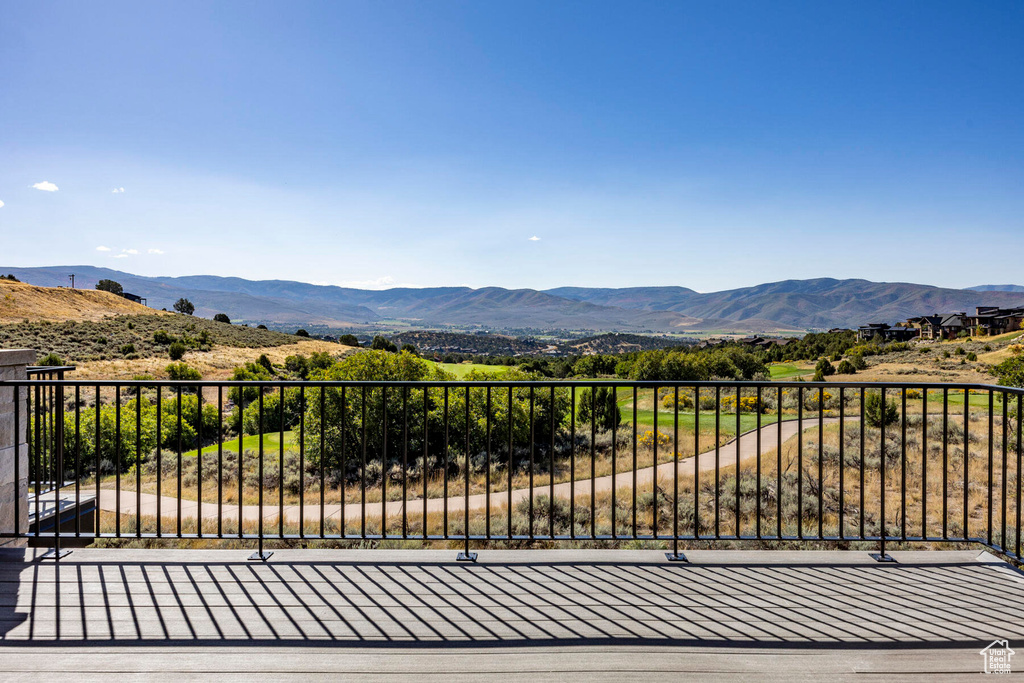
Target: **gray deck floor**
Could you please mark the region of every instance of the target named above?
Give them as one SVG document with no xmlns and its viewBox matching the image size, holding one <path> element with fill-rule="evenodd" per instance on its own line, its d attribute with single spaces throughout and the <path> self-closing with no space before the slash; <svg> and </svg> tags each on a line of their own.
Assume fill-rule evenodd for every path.
<svg viewBox="0 0 1024 683">
<path fill-rule="evenodd" d="M 247 562 L 245 550 L 113 550 L 79 549 L 59 563 L 31 560 L 39 551 L 0 551 L 0 680 L 32 680 L 74 671 L 75 680 L 100 680 L 119 674 L 154 680 L 225 680 L 338 678 L 404 680 L 410 679 L 665 680 L 683 677 L 787 680 L 900 677 L 914 673 L 953 678 L 974 677 L 982 670 L 981 648 L 998 637 L 1024 649 L 1024 576 L 990 555 L 973 551 L 896 552 L 899 564 L 878 565 L 861 552 L 691 551 L 692 564 L 671 564 L 654 551 L 481 551 L 478 564 L 455 564 L 453 551 L 277 551 L 268 564 Z"/>
</svg>

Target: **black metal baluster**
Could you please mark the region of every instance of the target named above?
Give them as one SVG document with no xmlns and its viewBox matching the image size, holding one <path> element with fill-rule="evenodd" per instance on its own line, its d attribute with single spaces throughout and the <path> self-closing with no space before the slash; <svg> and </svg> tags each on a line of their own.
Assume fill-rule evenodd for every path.
<svg viewBox="0 0 1024 683">
<path fill-rule="evenodd" d="M 969 492 L 969 437 L 970 389 L 963 389 L 964 405 L 964 415 L 963 466 L 964 471 L 963 482 L 963 540 L 967 540 L 970 538 L 969 527 L 969 502 L 968 498 Z"/>
<path fill-rule="evenodd" d="M 845 540 L 845 387 L 839 387 L 839 438 L 838 457 L 839 479 L 839 538 Z"/>
<path fill-rule="evenodd" d="M 386 484 L 390 469 L 390 460 L 388 454 L 387 429 L 388 422 L 387 401 L 387 387 L 382 385 L 381 390 L 382 421 L 381 430 L 381 525 L 380 529 L 382 538 L 387 538 L 387 489 Z"/>
<path fill-rule="evenodd" d="M 218 449 L 217 453 L 218 465 L 217 520 L 217 534 L 218 538 L 223 538 L 223 443 L 224 439 L 223 426 L 223 385 L 217 385 L 217 435 Z"/>
<path fill-rule="evenodd" d="M 257 552 L 247 558 L 252 561 L 267 561 L 273 553 L 264 551 L 264 449 L 264 385 L 258 385 L 258 423 L 259 427 L 258 466 L 258 547 Z M 240 519 L 242 518 L 241 511 L 241 501 L 239 501 L 240 513 Z"/>
<path fill-rule="evenodd" d="M 553 541 L 555 536 L 554 529 L 554 487 L 555 465 L 554 457 L 555 443 L 555 422 L 554 418 L 555 410 L 555 388 L 552 384 L 550 395 L 549 413 L 550 417 L 550 423 L 549 427 L 550 433 L 549 456 L 549 503 L 548 507 L 549 515 L 549 536 Z"/>
<path fill-rule="evenodd" d="M 305 415 L 306 411 L 305 390 L 305 385 L 300 385 L 299 390 L 300 421 L 299 428 L 299 474 L 300 478 L 299 495 L 299 521 L 298 530 L 300 539 L 305 538 L 305 508 L 304 503 L 306 491 L 305 476 Z"/>
<path fill-rule="evenodd" d="M 736 462 L 735 469 L 735 496 L 734 531 L 737 539 L 741 537 L 740 512 L 741 493 L 740 484 L 741 474 L 740 443 L 740 439 L 742 431 L 741 422 L 741 387 L 737 386 L 736 391 L 736 418 L 735 441 Z"/>
<path fill-rule="evenodd" d="M 278 495 L 279 501 L 278 510 L 279 514 L 278 521 L 278 536 L 284 539 L 284 502 L 285 474 L 284 463 L 285 459 L 284 444 L 285 440 L 284 435 L 284 421 L 285 388 L 282 384 L 279 389 L 279 408 L 278 412 L 279 428 L 278 471 Z"/>
<path fill-rule="evenodd" d="M 777 390 L 778 391 L 777 402 L 777 453 L 776 457 L 777 461 L 777 478 L 776 501 L 777 512 L 776 523 L 777 538 L 782 539 L 782 459 L 783 393 L 783 387 L 779 386 Z"/>
<path fill-rule="evenodd" d="M 701 453 L 700 446 L 700 387 L 697 385 L 694 386 L 694 483 L 693 492 L 694 514 L 694 536 L 695 540 L 700 540 L 700 510 L 699 499 L 700 481 L 699 458 Z"/>
<path fill-rule="evenodd" d="M 203 519 L 202 512 L 203 497 L 202 493 L 203 475 L 203 449 L 202 426 L 203 398 L 202 386 L 196 386 L 196 393 L 197 397 L 196 452 L 197 496 L 197 535 L 201 538 L 203 534 L 202 523 Z"/>
<path fill-rule="evenodd" d="M 535 537 L 534 526 L 534 495 L 535 491 L 534 476 L 535 446 L 536 441 L 535 434 L 535 393 L 534 388 L 531 384 L 529 394 L 530 441 L 529 474 L 529 536 L 532 541 Z"/>
<path fill-rule="evenodd" d="M 237 500 L 238 516 L 238 539 L 244 538 L 244 519 L 243 515 L 244 483 L 244 454 L 243 450 L 244 428 L 244 408 L 245 410 L 244 386 L 238 386 L 238 408 L 239 412 L 238 429 L 238 443 L 237 476 L 238 496 Z"/>
<path fill-rule="evenodd" d="M 887 419 L 886 389 L 883 385 L 880 390 L 880 407 L 881 411 L 880 418 L 880 434 L 881 454 L 879 467 L 880 479 L 880 532 L 879 537 L 880 549 L 879 553 L 870 555 L 879 562 L 895 562 L 895 558 L 885 553 L 885 544 L 887 539 L 886 518 L 886 439 L 885 430 Z"/>
<path fill-rule="evenodd" d="M 443 420 L 444 424 L 443 475 L 443 536 L 446 540 L 449 536 L 448 523 L 448 485 L 450 458 L 449 411 L 449 388 L 447 384 L 444 386 L 443 407 L 444 411 Z"/>
<path fill-rule="evenodd" d="M 635 384 L 633 390 L 632 442 L 632 487 L 631 492 L 632 514 L 632 538 L 637 538 L 637 455 L 638 427 L 637 423 L 638 419 L 638 390 Z"/>
<path fill-rule="evenodd" d="M 1016 433 L 1017 437 L 1016 498 L 1015 557 L 1021 561 L 1021 537 L 1023 529 L 1022 524 L 1022 485 L 1024 485 L 1024 476 L 1022 476 L 1022 465 L 1024 465 L 1024 449 L 1022 449 L 1022 433 L 1024 433 L 1024 400 L 1024 396 L 1017 394 L 1017 424 Z"/>
<path fill-rule="evenodd" d="M 654 539 L 658 538 L 658 482 L 658 440 L 660 435 L 659 426 L 659 414 L 658 407 L 659 387 L 655 385 L 652 389 L 653 409 L 653 430 L 652 459 L 653 463 L 652 478 L 652 535 Z"/>
<path fill-rule="evenodd" d="M 906 444 L 907 424 L 907 388 L 902 386 L 901 391 L 901 475 L 900 479 L 901 487 L 901 498 L 900 521 L 901 540 L 906 542 L 906 499 L 907 493 L 906 478 L 907 456 Z"/>
<path fill-rule="evenodd" d="M 922 418 L 922 447 L 921 451 L 922 457 L 922 535 L 922 539 L 928 539 L 927 522 L 928 514 L 927 510 L 928 494 L 927 464 L 928 458 L 928 389 L 923 387 Z"/>
<path fill-rule="evenodd" d="M 611 538 L 618 539 L 617 518 L 616 512 L 617 502 L 617 484 L 618 480 L 617 465 L 617 433 L 619 420 L 614 418 L 612 430 L 612 472 L 611 501 Z M 618 398 L 617 387 L 613 386 L 611 389 L 614 400 L 615 410 L 618 411 Z M 595 505 L 593 497 L 591 503 Z"/>
<path fill-rule="evenodd" d="M 818 539 L 824 538 L 823 529 L 823 504 L 824 496 L 823 473 L 824 449 L 824 413 L 825 409 L 824 388 L 819 386 L 818 417 L 818 501 Z"/>
<path fill-rule="evenodd" d="M 422 465 L 421 469 L 422 473 L 423 495 L 422 501 L 423 515 L 423 526 L 422 535 L 425 540 L 428 535 L 427 531 L 428 513 L 428 459 L 429 417 L 428 413 L 429 407 L 429 387 L 425 386 L 423 390 L 423 444 Z"/>
<path fill-rule="evenodd" d="M 803 387 L 798 387 L 798 405 L 797 428 L 797 446 L 798 450 L 797 457 L 798 461 L 797 478 L 797 514 L 798 538 L 804 540 L 803 527 L 803 518 L 804 514 L 803 503 L 803 413 L 804 402 L 803 395 Z"/>
<path fill-rule="evenodd" d="M 860 440 L 859 447 L 859 517 L 859 539 L 865 539 L 865 459 L 866 454 L 865 439 L 865 424 L 866 420 L 865 407 L 865 401 L 866 395 L 864 387 L 860 387 L 860 411 L 859 422 L 860 426 L 859 433 Z"/>
<path fill-rule="evenodd" d="M 491 537 L 491 453 L 492 445 L 491 441 L 492 423 L 492 398 L 491 396 L 492 388 L 489 383 L 486 389 L 486 405 L 485 409 L 486 431 L 486 454 L 485 477 L 485 536 L 489 541 Z"/>
<path fill-rule="evenodd" d="M 141 481 L 142 459 L 142 422 L 141 418 L 142 414 L 142 397 L 141 386 L 137 386 L 136 401 L 136 455 L 135 459 L 136 479 L 136 537 L 141 538 L 142 534 L 141 497 L 142 479 Z"/>
<path fill-rule="evenodd" d="M 359 467 L 359 537 L 367 539 L 367 384 L 361 386 L 361 416 L 359 440 L 362 457 Z M 446 489 L 443 494 L 447 495 Z"/>
<path fill-rule="evenodd" d="M 81 414 L 81 403 L 80 386 L 75 384 L 75 453 L 74 476 L 76 510 L 81 510 L 81 424 L 80 420 Z M 76 538 L 81 536 L 81 514 L 75 514 L 75 534 Z M 20 442 L 20 433 L 17 423 L 17 412 L 16 414 L 15 434 Z M 16 403 L 21 389 L 14 387 Z M 15 481 L 20 481 L 16 470 L 15 475 Z M 15 530 L 19 529 L 16 517 Z M 96 504 L 98 509 L 99 502 L 97 499 Z M 14 462 L 18 462 L 17 456 Z M 21 508 L 17 505 L 16 509 Z"/>
<path fill-rule="evenodd" d="M 757 452 L 756 459 L 756 503 L 755 501 L 756 526 L 755 533 L 758 540 L 762 539 L 761 519 L 762 463 L 761 451 L 762 443 L 762 436 L 761 432 L 762 424 L 762 386 L 758 385 L 756 389 L 756 403 L 755 407 L 756 415 L 756 448 Z"/>
<path fill-rule="evenodd" d="M 121 467 L 122 449 L 121 420 L 121 403 L 120 384 L 114 387 L 115 393 L 115 478 L 116 502 L 115 535 L 121 538 Z"/>
<path fill-rule="evenodd" d="M 590 482 L 591 486 L 590 507 L 590 533 L 591 539 L 596 539 L 596 428 L 596 401 L 597 387 L 591 387 L 591 408 L 590 412 L 591 420 L 590 457 Z M 614 489 L 614 471 L 612 477 Z M 617 403 L 615 403 L 615 408 L 617 411 Z"/>
<path fill-rule="evenodd" d="M 470 444 L 470 388 L 468 384 L 465 388 L 465 412 L 464 416 L 465 428 L 465 438 L 464 461 L 465 468 L 464 515 L 464 551 L 457 555 L 456 561 L 475 562 L 478 554 L 470 552 L 469 508 L 471 459 Z"/>
<path fill-rule="evenodd" d="M 157 477 L 156 486 L 156 534 L 158 538 L 162 537 L 162 443 L 163 438 L 162 427 L 162 386 L 157 383 L 156 388 L 156 473 Z M 99 441 L 97 432 L 97 507 L 99 503 L 99 490 L 98 451 Z M 97 407 L 99 403 L 99 387 L 97 387 Z M 99 515 L 97 510 L 97 521 Z"/>
<path fill-rule="evenodd" d="M 570 493 L 570 512 L 569 516 L 570 524 L 570 539 L 576 540 L 575 511 L 575 462 L 576 444 L 575 440 L 576 424 L 576 385 L 571 385 L 570 390 L 570 473 L 569 479 Z"/>
<path fill-rule="evenodd" d="M 403 388 L 402 400 L 403 422 L 402 485 L 402 539 L 408 539 L 408 511 L 407 507 L 408 495 L 408 443 L 409 439 L 408 426 L 408 408 L 409 388 L 407 384 Z"/>
<path fill-rule="evenodd" d="M 1007 460 L 1008 452 L 1007 448 L 1008 432 L 1008 395 L 1005 391 L 1001 393 L 1003 407 L 1001 440 L 1002 444 L 1002 465 L 1001 488 L 1001 521 L 1000 550 L 1006 552 L 1007 548 L 1006 529 L 1006 519 L 1007 507 L 1006 503 L 1007 487 L 1006 481 L 1008 472 L 1007 467 Z"/>
<path fill-rule="evenodd" d="M 942 536 L 943 540 L 948 540 L 948 498 L 949 494 L 948 483 L 948 447 L 949 437 L 948 410 L 949 388 L 943 387 L 943 417 L 942 421 L 943 431 L 942 447 L 943 467 L 942 482 L 943 480 L 942 509 Z"/>
<path fill-rule="evenodd" d="M 687 558 L 679 552 L 679 529 L 678 525 L 679 491 L 679 401 L 679 386 L 675 385 L 673 403 L 674 407 L 673 416 L 673 484 L 674 488 L 673 497 L 673 544 L 671 553 L 666 553 L 666 558 L 670 561 L 688 562 Z"/>
<path fill-rule="evenodd" d="M 720 489 L 721 485 L 720 464 L 720 442 L 721 390 L 720 385 L 716 385 L 715 390 L 715 468 L 714 491 L 714 535 L 716 539 L 720 538 Z"/>
<path fill-rule="evenodd" d="M 176 403 L 177 413 L 176 417 L 177 435 L 176 441 L 177 451 L 177 473 L 176 484 L 177 488 L 176 505 L 176 534 L 178 538 L 182 538 L 182 453 L 183 449 L 182 438 L 182 388 L 180 384 L 176 386 Z M 261 483 L 262 481 L 262 471 L 261 473 Z"/>
<path fill-rule="evenodd" d="M 326 393 L 327 387 L 321 384 L 319 394 L 319 476 L 320 480 L 319 501 L 320 510 L 319 519 L 319 535 L 322 539 L 325 535 L 325 505 L 326 469 L 325 463 L 327 458 L 326 449 L 326 432 L 327 426 L 325 422 Z M 339 532 L 344 536 L 343 522 Z"/>
<path fill-rule="evenodd" d="M 988 394 L 988 476 L 986 522 L 987 526 L 986 539 L 987 545 L 991 547 L 993 542 L 993 499 L 994 477 L 994 392 L 989 389 Z"/>
<path fill-rule="evenodd" d="M 513 528 L 512 524 L 513 510 L 513 501 L 512 497 L 513 483 L 513 415 L 513 386 L 508 386 L 508 451 L 507 474 L 508 481 L 507 488 L 507 537 L 511 542 L 513 535 Z"/>
</svg>

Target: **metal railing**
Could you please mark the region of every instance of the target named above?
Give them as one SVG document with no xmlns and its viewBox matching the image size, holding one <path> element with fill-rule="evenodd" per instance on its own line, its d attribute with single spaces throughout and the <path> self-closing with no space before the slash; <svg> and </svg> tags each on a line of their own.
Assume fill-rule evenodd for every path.
<svg viewBox="0 0 1024 683">
<path fill-rule="evenodd" d="M 886 543 L 979 543 L 1021 562 L 1022 389 L 977 384 L 748 382 L 267 382 L 73 381 L 49 378 L 0 382 L 0 391 L 20 391 L 14 425 L 27 424 L 36 518 L 46 504 L 43 482 L 63 482 L 51 492 L 57 507 L 93 497 L 100 511 L 87 529 L 79 517 L 46 533 L 38 524 L 29 537 L 33 544 L 56 546 L 109 538 L 242 539 L 258 545 L 253 559 L 267 559 L 263 541 L 274 539 L 457 541 L 464 547 L 459 559 L 473 560 L 472 543 L 662 542 L 672 560 L 685 560 L 679 545 L 750 541 L 799 545 L 877 543 L 879 560 L 887 560 Z"/>
</svg>

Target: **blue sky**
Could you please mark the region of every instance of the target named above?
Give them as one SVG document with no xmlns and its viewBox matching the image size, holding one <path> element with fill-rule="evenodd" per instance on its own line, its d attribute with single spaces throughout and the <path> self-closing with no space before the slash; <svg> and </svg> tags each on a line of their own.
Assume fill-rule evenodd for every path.
<svg viewBox="0 0 1024 683">
<path fill-rule="evenodd" d="M 1024 227 L 1024 3 L 670 2 L 388 2 L 9 2 L 0 14 L 0 266 L 93 264 L 149 275 L 214 274 L 376 287 L 455 285 L 517 287 L 679 285 L 711 291 L 791 278 L 850 277 L 956 286 L 1021 280 Z"/>
</svg>

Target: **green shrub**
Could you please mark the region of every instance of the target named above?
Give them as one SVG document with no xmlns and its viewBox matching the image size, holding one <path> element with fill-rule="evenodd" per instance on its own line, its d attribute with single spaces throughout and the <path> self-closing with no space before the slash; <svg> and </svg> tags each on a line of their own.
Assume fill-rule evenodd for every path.
<svg viewBox="0 0 1024 683">
<path fill-rule="evenodd" d="M 842 375 L 855 374 L 857 370 L 852 362 L 844 359 L 839 364 L 836 370 L 836 373 Z"/>
<path fill-rule="evenodd" d="M 352 334 L 344 334 L 337 340 L 340 344 L 353 347 L 359 347 L 360 345 L 358 339 Z"/>
<path fill-rule="evenodd" d="M 134 343 L 128 343 L 120 346 L 120 352 L 124 355 L 134 354 L 137 353 Z"/>
<path fill-rule="evenodd" d="M 308 332 L 304 329 L 301 328 L 296 331 L 295 336 L 302 337 L 308 337 L 310 336 Z"/>
<path fill-rule="evenodd" d="M 153 339 L 154 343 L 164 345 L 170 344 L 176 339 L 163 330 L 158 330 L 153 333 Z"/>
<path fill-rule="evenodd" d="M 955 353 L 955 354 L 959 356 L 967 354 L 966 353 L 965 349 L 961 346 L 956 348 Z"/>
<path fill-rule="evenodd" d="M 35 365 L 51 367 L 66 365 L 63 360 L 57 353 L 50 352 L 41 359 L 40 358 Z"/>
<path fill-rule="evenodd" d="M 170 344 L 168 350 L 169 356 L 174 362 L 182 359 L 186 351 L 185 345 L 180 341 L 175 341 Z"/>
<path fill-rule="evenodd" d="M 898 409 L 895 401 L 886 400 L 883 407 L 881 392 L 873 391 L 867 394 L 865 401 L 865 417 L 868 424 L 874 427 L 880 427 L 884 424 L 886 426 L 896 423 L 899 419 Z"/>
<path fill-rule="evenodd" d="M 219 313 L 214 316 L 213 320 L 217 322 L 225 323 L 226 324 L 230 324 L 231 322 L 230 318 L 226 314 L 222 313 Z"/>
<path fill-rule="evenodd" d="M 202 375 L 197 369 L 193 368 L 185 363 L 172 363 L 167 365 L 165 369 L 170 380 L 193 381 L 197 381 L 202 379 Z"/>
<path fill-rule="evenodd" d="M 972 351 L 967 354 L 966 359 L 967 360 L 974 362 L 972 361 L 977 361 L 978 357 L 976 353 Z"/>
</svg>

